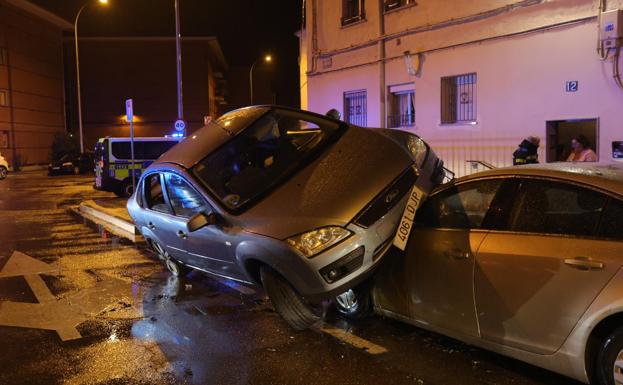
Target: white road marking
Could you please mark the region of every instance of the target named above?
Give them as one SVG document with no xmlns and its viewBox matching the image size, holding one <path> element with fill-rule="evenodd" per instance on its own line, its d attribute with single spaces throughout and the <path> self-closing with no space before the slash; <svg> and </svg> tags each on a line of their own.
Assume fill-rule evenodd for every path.
<svg viewBox="0 0 623 385">
<path fill-rule="evenodd" d="M 375 355 L 380 354 L 387 353 L 388 351 L 385 347 L 375 344 L 372 342 L 357 336 L 347 331 L 328 325 L 323 326 L 316 329 L 330 335 L 335 338 L 348 344 L 356 348 L 361 349 L 367 352 L 367 353 Z"/>
</svg>

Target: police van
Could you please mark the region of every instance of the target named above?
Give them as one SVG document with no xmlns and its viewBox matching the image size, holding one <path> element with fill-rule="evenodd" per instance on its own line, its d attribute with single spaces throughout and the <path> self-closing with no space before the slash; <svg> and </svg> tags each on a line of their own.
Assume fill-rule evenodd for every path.
<svg viewBox="0 0 623 385">
<path fill-rule="evenodd" d="M 131 146 L 130 138 L 124 137 L 107 137 L 99 139 L 95 147 L 94 157 L 95 167 L 95 189 L 112 192 L 121 197 L 129 197 L 132 193 L 132 175 Z M 180 142 L 182 138 L 156 137 L 139 137 L 134 139 L 134 155 L 135 161 L 133 171 L 137 182 L 143 171 L 161 155 Z"/>
</svg>

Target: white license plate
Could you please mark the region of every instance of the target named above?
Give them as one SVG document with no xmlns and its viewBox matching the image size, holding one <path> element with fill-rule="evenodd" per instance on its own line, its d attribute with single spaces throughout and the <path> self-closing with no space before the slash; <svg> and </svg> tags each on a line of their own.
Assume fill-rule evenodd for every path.
<svg viewBox="0 0 623 385">
<path fill-rule="evenodd" d="M 414 221 L 415 214 L 425 198 L 425 193 L 418 187 L 414 185 L 409 195 L 408 201 L 399 224 L 393 243 L 397 247 L 401 250 L 405 250 Z"/>
</svg>

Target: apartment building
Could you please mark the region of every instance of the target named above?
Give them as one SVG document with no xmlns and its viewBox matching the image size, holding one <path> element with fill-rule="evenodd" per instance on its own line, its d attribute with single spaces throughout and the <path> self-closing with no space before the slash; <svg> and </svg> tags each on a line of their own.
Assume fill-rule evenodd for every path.
<svg viewBox="0 0 623 385">
<path fill-rule="evenodd" d="M 65 130 L 65 121 L 62 40 L 62 32 L 74 29 L 73 25 L 53 14 L 24 0 L 0 0 L 0 153 L 7 158 L 11 165 L 47 163 L 54 134 Z"/>
<path fill-rule="evenodd" d="M 300 33 L 301 102 L 303 108 L 322 113 L 337 107 L 345 120 L 362 126 L 398 128 L 416 133 L 428 141 L 457 175 L 464 175 L 483 168 L 467 161 L 477 160 L 500 166 L 512 165 L 512 153 L 525 136 L 535 135 L 542 139 L 539 153 L 541 162 L 562 161 L 569 154 L 571 138 L 581 134 L 588 138 L 600 161 L 620 161 L 623 156 L 623 87 L 616 67 L 621 39 L 599 40 L 618 35 L 621 30 L 621 0 L 360 0 L 306 0 L 305 27 Z"/>
</svg>

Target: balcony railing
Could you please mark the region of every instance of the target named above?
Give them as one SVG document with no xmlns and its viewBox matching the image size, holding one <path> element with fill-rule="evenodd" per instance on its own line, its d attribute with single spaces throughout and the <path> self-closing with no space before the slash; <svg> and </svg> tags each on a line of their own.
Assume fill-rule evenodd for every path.
<svg viewBox="0 0 623 385">
<path fill-rule="evenodd" d="M 415 125 L 415 116 L 412 112 L 412 114 L 392 115 L 387 116 L 387 126 L 390 128 L 407 127 L 411 127 Z"/>
</svg>

